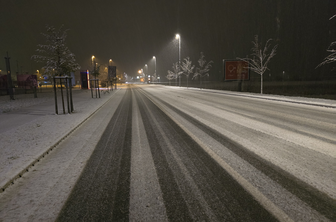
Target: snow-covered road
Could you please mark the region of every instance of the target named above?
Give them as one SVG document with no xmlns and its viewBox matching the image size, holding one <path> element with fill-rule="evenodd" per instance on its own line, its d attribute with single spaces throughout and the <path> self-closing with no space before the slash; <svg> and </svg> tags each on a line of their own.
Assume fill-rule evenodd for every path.
<svg viewBox="0 0 336 222">
<path fill-rule="evenodd" d="M 78 211 L 77 220 L 90 211 L 83 211 L 83 206 L 91 206 L 90 199 L 95 198 L 95 205 L 99 206 L 99 191 L 109 186 L 99 179 L 100 170 L 92 174 L 92 179 L 88 177 L 94 186 L 85 189 L 98 190 L 97 195 L 86 191 L 87 202 L 81 203 L 81 196 L 76 197 L 87 184 L 79 185 L 89 173 L 81 173 L 85 166 L 91 168 L 88 160 L 94 158 L 93 151 L 97 152 L 99 142 L 104 138 L 105 128 L 126 118 L 131 115 L 132 122 L 125 123 L 125 132 L 131 132 L 131 157 L 119 157 L 128 159 L 120 169 L 124 174 L 110 177 L 117 185 L 120 177 L 125 177 L 130 184 L 128 190 L 121 193 L 130 199 L 126 206 L 111 195 L 112 211 L 121 208 L 121 216 L 133 221 L 172 221 L 178 217 L 183 217 L 196 220 L 222 221 L 224 217 L 228 220 L 253 220 L 270 217 L 261 212 L 263 208 L 280 221 L 335 221 L 336 177 L 336 109 L 330 108 L 276 101 L 173 87 L 151 86 L 135 86 L 130 88 L 131 93 L 126 97 L 126 89 L 116 91 L 113 98 L 39 163 L 13 185 L 0 194 L 0 221 L 54 221 L 59 215 L 59 220 L 72 217 L 73 212 Z M 116 115 L 126 98 L 130 101 L 132 114 Z M 105 156 L 102 151 L 97 167 L 107 171 Z M 130 142 L 127 136 L 118 143 L 119 136 L 111 141 L 111 147 Z M 245 204 L 251 204 L 256 199 L 257 204 L 245 214 L 241 214 Z M 90 218 L 103 218 L 103 206 L 97 215 L 90 213 Z M 243 196 L 246 203 L 237 204 Z M 245 198 L 243 190 L 249 194 Z M 234 189 L 230 183 L 236 184 Z M 121 189 L 116 185 L 115 190 Z"/>
</svg>

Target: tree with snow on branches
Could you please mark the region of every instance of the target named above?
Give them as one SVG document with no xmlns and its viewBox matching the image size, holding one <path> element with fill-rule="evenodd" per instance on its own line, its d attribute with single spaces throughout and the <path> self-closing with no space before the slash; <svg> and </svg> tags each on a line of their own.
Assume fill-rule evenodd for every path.
<svg viewBox="0 0 336 222">
<path fill-rule="evenodd" d="M 39 44 L 37 49 L 38 55 L 33 55 L 32 57 L 35 61 L 44 63 L 46 65 L 42 68 L 45 70 L 45 74 L 49 76 L 49 77 L 70 75 L 72 71 L 73 72 L 80 69 L 79 63 L 76 63 L 75 56 L 69 49 L 66 45 L 65 40 L 67 36 L 67 30 L 62 31 L 63 25 L 57 30 L 52 26 L 46 26 L 47 33 L 41 33 L 46 39 L 46 44 Z"/>
<path fill-rule="evenodd" d="M 262 47 L 262 45 L 258 40 L 258 34 L 257 36 L 256 34 L 255 39 L 252 43 L 253 43 L 251 58 L 237 58 L 241 60 L 249 63 L 249 67 L 247 67 L 261 76 L 261 94 L 263 94 L 263 75 L 268 68 L 268 64 L 269 64 L 271 58 L 273 58 L 276 54 L 277 45 L 273 46 L 273 48 L 269 51 L 271 44 L 272 39 L 269 39 L 266 43 L 264 47 Z"/>
<path fill-rule="evenodd" d="M 172 67 L 173 71 L 169 70 L 168 71 L 168 75 L 166 77 L 169 81 L 169 85 L 170 83 L 170 81 L 174 79 L 177 79 L 179 75 L 180 76 L 182 74 L 182 70 L 181 72 L 179 66 L 178 62 L 175 63 L 174 62 Z"/>
<path fill-rule="evenodd" d="M 189 75 L 193 73 L 193 69 L 196 67 L 193 65 L 192 66 L 192 62 L 189 57 L 186 57 L 183 61 L 181 65 L 182 73 L 182 74 L 186 75 L 187 79 L 187 89 L 188 87 L 188 83 Z"/>
<path fill-rule="evenodd" d="M 319 67 L 326 64 L 334 62 L 336 62 L 336 41 L 335 41 L 331 43 L 327 50 L 330 54 L 325 58 L 323 59 L 325 60 L 316 67 Z M 333 20 L 331 19 L 336 18 L 336 14 L 329 19 L 329 20 Z"/>
<path fill-rule="evenodd" d="M 205 57 L 202 51 L 200 54 L 200 59 L 198 61 L 199 67 L 197 67 L 195 72 L 193 76 L 193 79 L 199 77 L 200 77 L 200 87 L 201 89 L 202 81 L 202 77 L 209 76 L 209 72 L 211 67 L 213 66 L 210 64 L 214 62 L 212 61 L 208 61 L 210 62 L 206 63 Z"/>
</svg>

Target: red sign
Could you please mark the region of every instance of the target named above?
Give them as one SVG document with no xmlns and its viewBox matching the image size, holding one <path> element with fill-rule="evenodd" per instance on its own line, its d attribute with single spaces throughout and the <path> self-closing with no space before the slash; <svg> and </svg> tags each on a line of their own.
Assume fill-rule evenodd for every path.
<svg viewBox="0 0 336 222">
<path fill-rule="evenodd" d="M 243 61 L 239 60 L 226 60 L 228 61 L 224 61 L 224 76 L 225 81 L 232 80 L 249 80 L 249 73 L 248 62 Z"/>
<path fill-rule="evenodd" d="M 17 83 L 19 88 L 32 89 L 34 87 L 38 87 L 37 80 L 37 75 L 32 75 L 24 74 L 20 74 L 22 75 L 17 75 Z"/>
</svg>

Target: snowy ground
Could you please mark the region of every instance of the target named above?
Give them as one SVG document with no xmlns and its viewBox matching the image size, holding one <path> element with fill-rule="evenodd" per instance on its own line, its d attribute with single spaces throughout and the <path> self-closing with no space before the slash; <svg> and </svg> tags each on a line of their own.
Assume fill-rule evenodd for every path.
<svg viewBox="0 0 336 222">
<path fill-rule="evenodd" d="M 336 144 L 329 141 L 334 141 L 334 136 L 336 132 L 336 101 L 334 100 L 313 99 L 309 98 L 262 95 L 246 93 L 227 92 L 212 90 L 204 90 L 204 94 L 198 94 L 194 97 L 192 91 L 179 88 L 182 92 L 165 90 L 158 92 L 149 88 L 147 90 L 153 95 L 160 100 L 168 103 L 187 113 L 192 113 L 195 118 L 207 125 L 241 144 L 256 153 L 263 158 L 280 167 L 312 185 L 325 192 L 333 198 L 336 199 L 336 179 L 332 172 L 327 172 L 326 168 L 334 167 L 333 162 L 336 157 Z M 225 94 L 234 95 L 240 97 L 251 97 L 250 103 L 253 108 L 253 103 L 259 99 L 264 99 L 271 100 L 270 107 L 272 106 L 272 102 L 276 104 L 283 101 L 291 103 L 298 109 L 311 109 L 318 114 L 309 120 L 304 116 L 299 116 L 296 111 L 280 114 L 279 120 L 265 116 L 261 109 L 259 116 L 252 114 L 246 114 L 242 111 L 225 107 L 225 99 L 215 94 Z M 317 115 L 325 111 L 330 112 L 335 114 L 327 124 Z M 316 132 L 311 129 L 309 125 L 303 125 L 305 121 L 311 121 L 315 128 L 331 130 L 332 133 Z M 209 97 L 207 92 L 215 93 L 214 97 Z M 255 136 L 252 138 L 250 132 L 255 132 Z M 293 122 L 282 122 L 282 119 L 291 121 Z M 321 160 L 318 156 L 322 153 Z M 328 160 L 323 158 L 328 156 Z"/>
<path fill-rule="evenodd" d="M 86 91 L 74 90 L 74 100 L 75 112 L 70 115 L 54 115 L 54 94 L 51 92 L 38 93 L 38 98 L 34 98 L 33 94 L 24 94 L 15 96 L 15 101 L 10 101 L 8 96 L 1 96 L 0 99 L 0 139 L 1 143 L 0 148 L 0 187 L 3 187 L 23 170 L 35 161 L 49 149 L 59 142 L 63 138 L 87 118 L 109 99 L 112 93 L 102 93 L 101 99 L 91 99 L 91 91 Z M 317 99 L 298 97 L 290 97 L 271 95 L 264 95 L 248 93 L 243 93 L 227 91 L 209 90 L 201 90 L 203 91 L 248 97 L 305 104 L 312 104 L 318 106 L 332 107 L 336 108 L 336 100 L 331 100 Z M 189 88 L 189 90 L 200 90 L 196 88 Z M 60 106 L 58 111 L 61 113 Z M 166 87 L 170 89 L 175 87 Z"/>
<path fill-rule="evenodd" d="M 295 97 L 295 98 L 280 96 L 264 95 L 206 90 L 196 94 L 189 90 L 176 87 L 176 90 L 162 89 L 158 90 L 147 87 L 148 95 L 168 113 L 196 140 L 200 140 L 219 160 L 223 160 L 268 198 L 283 210 L 295 221 L 315 221 L 320 216 L 313 210 L 309 210 L 302 201 L 275 183 L 266 178 L 252 167 L 244 164 L 244 161 L 240 161 L 217 142 L 206 138 L 204 132 L 200 132 L 191 124 L 178 114 L 174 114 L 174 110 L 169 108 L 169 104 L 184 112 L 228 138 L 229 138 L 271 163 L 325 194 L 335 201 L 336 197 L 336 182 L 335 171 L 336 145 L 335 141 L 336 125 L 336 101 Z M 235 97 L 227 97 L 218 94 L 229 94 Z M 277 109 L 279 105 L 284 107 L 281 112 Z M 239 100 L 245 101 L 243 106 L 239 105 Z M 273 100 L 264 104 L 263 99 Z M 215 93 L 211 97 L 208 92 Z M 306 217 L 299 219 L 298 215 Z M 252 96 L 250 100 L 245 99 Z"/>
<path fill-rule="evenodd" d="M 67 182 L 61 186 L 55 186 L 48 190 L 35 190 L 33 185 L 28 189 L 32 191 L 19 193 L 18 199 L 13 200 L 12 210 L 21 214 L 18 218 L 26 218 L 24 212 L 35 215 L 49 213 L 51 222 L 57 216 L 63 201 L 69 193 L 73 184 L 93 149 L 95 143 L 99 138 L 91 139 L 96 129 L 104 130 L 105 124 L 109 114 L 111 116 L 122 98 L 121 89 L 118 93 L 102 94 L 102 99 L 92 99 L 89 91 L 78 91 L 75 95 L 75 112 L 70 115 L 54 115 L 53 96 L 41 96 L 37 99 L 17 99 L 15 103 L 6 101 L 0 104 L 1 109 L 5 103 L 9 112 L 0 114 L 0 124 L 3 129 L 3 123 L 13 123 L 0 132 L 0 185 L 3 186 L 51 147 L 64 137 L 99 108 L 108 101 L 113 101 L 113 106 L 105 111 L 106 118 L 100 122 L 94 121 L 95 126 L 91 125 L 87 126 L 89 135 L 84 135 L 91 144 L 81 144 L 84 149 L 77 149 L 83 141 L 79 139 L 73 144 L 62 144 L 73 149 L 59 149 L 56 153 L 59 157 L 54 160 L 46 158 L 46 161 L 51 161 L 49 168 L 61 168 L 56 172 L 66 172 L 58 177 L 52 178 L 59 183 Z M 265 123 L 256 121 L 256 117 L 249 116 L 241 117 L 225 109 L 225 105 L 216 107 L 208 106 L 205 99 L 192 97 L 192 91 L 197 89 L 183 89 L 169 90 L 175 87 L 161 87 L 159 91 L 153 90 L 154 97 L 159 98 L 158 103 L 162 100 L 178 105 L 180 109 L 193 114 L 195 118 L 208 125 L 225 135 L 230 135 L 240 143 L 252 149 L 265 158 L 285 168 L 293 163 L 300 168 L 286 170 L 292 170 L 293 174 L 298 175 L 304 180 L 316 182 L 313 186 L 320 188 L 331 196 L 335 197 L 334 181 L 335 177 L 331 174 L 328 178 L 332 181 L 325 181 L 329 187 L 323 187 L 319 180 L 320 176 L 325 178 L 325 173 L 332 171 L 323 169 L 323 165 L 331 163 L 308 162 L 314 164 L 301 165 L 306 157 L 311 158 L 310 154 L 321 156 L 330 156 L 335 160 L 335 149 L 331 148 L 323 149 L 323 143 L 318 146 L 314 146 L 315 141 L 307 137 L 308 140 L 300 140 L 308 149 L 301 153 L 300 162 L 291 157 L 293 151 L 301 152 L 300 144 L 295 144 L 296 138 L 291 134 L 282 135 L 287 131 L 279 131 L 279 128 L 271 132 Z M 235 171 L 247 178 L 248 182 L 259 188 L 266 196 L 280 206 L 287 207 L 303 205 L 294 195 L 286 194 L 276 183 L 270 187 L 264 184 L 271 184 L 267 178 L 260 180 L 255 178 L 263 178 L 262 174 L 246 164 L 237 164 L 235 155 L 220 149 L 221 145 L 206 136 L 191 124 L 171 111 L 172 117 L 210 148 L 222 159 L 226 161 Z M 326 100 L 252 94 L 230 92 L 226 91 L 202 90 L 218 94 L 219 93 L 229 94 L 246 97 L 246 96 L 266 99 L 277 100 L 299 103 L 297 106 L 304 108 L 307 103 L 315 105 L 318 111 L 328 110 L 335 111 L 336 101 L 332 100 Z M 30 204 L 20 200 L 30 192 L 35 199 L 25 198 L 26 201 L 39 201 L 37 193 L 46 192 L 39 197 L 54 201 L 59 200 L 59 206 L 41 205 L 36 206 L 35 211 L 26 207 Z M 284 143 L 283 151 L 287 146 L 294 148 L 283 156 L 271 156 L 277 152 L 272 145 L 274 138 Z M 244 131 L 258 128 L 257 136 L 248 140 L 244 139 Z M 298 212 L 306 212 L 306 208 L 302 209 L 286 209 L 294 215 Z M 224 124 L 234 119 L 238 122 L 231 125 L 229 131 Z M 34 184 L 34 172 L 30 172 L 29 183 Z M 306 215 L 307 218 L 319 215 L 313 211 Z M 266 143 L 261 143 L 257 141 L 260 134 Z M 29 117 L 32 119 L 22 122 L 21 117 Z M 139 135 L 144 131 L 140 130 L 137 137 L 131 138 L 146 138 Z M 231 131 L 238 131 L 242 134 L 233 135 Z M 69 162 L 75 163 L 76 167 L 68 166 Z M 48 180 L 44 180 L 46 185 L 53 184 Z M 18 180 L 19 186 L 29 186 L 22 183 Z M 135 141 L 131 143 L 140 145 L 141 141 Z M 33 103 L 41 105 L 32 108 Z M 304 170 L 312 168 L 309 173 Z M 204 104 L 204 106 L 198 106 L 197 103 Z M 165 107 L 165 111 L 169 111 L 169 107 Z M 152 91 L 150 86 L 146 91 Z M 332 139 L 334 135 L 327 135 Z M 145 195 L 139 192 L 138 196 Z M 261 145 L 256 147 L 253 143 Z M 18 203 L 23 208 L 18 208 Z M 289 204 L 288 195 L 291 201 Z M 312 174 L 314 178 L 309 178 Z M 278 193 L 274 191 L 282 190 Z M 74 134 L 78 133 L 77 129 Z M 84 156 L 80 158 L 76 156 Z"/>
<path fill-rule="evenodd" d="M 54 115 L 54 97 L 52 92 L 39 93 L 38 98 L 34 98 L 33 94 L 24 94 L 15 96 L 15 101 L 10 101 L 8 96 L 0 96 L 0 107 L 1 133 L 0 138 L 1 142 L 0 149 L 0 184 L 2 188 L 12 177 L 17 175 L 21 170 L 25 168 L 60 140 L 95 111 L 99 107 L 104 104 L 112 93 L 106 94 L 102 93 L 101 99 L 92 99 L 89 91 L 82 91 L 78 90 L 74 91 L 75 111 L 72 115 Z M 305 104 L 312 104 L 318 106 L 332 107 L 336 108 L 336 100 L 331 100 L 317 99 L 298 97 L 290 97 L 270 95 L 264 95 L 226 91 L 208 90 L 201 90 L 203 91 L 248 97 Z M 47 107 L 48 111 L 36 113 L 36 109 L 41 109 L 41 107 Z M 200 90 L 195 88 L 191 88 L 188 90 Z M 175 87 L 166 87 L 170 89 Z"/>
<path fill-rule="evenodd" d="M 9 182 L 23 172 L 28 167 L 35 162 L 56 144 L 58 143 L 79 125 L 88 118 L 100 107 L 110 99 L 114 92 L 106 93 L 101 93 L 101 99 L 91 98 L 91 91 L 74 90 L 73 95 L 74 107 L 75 111 L 71 115 L 62 113 L 61 105 L 59 101 L 59 115 L 55 115 L 54 94 L 50 92 L 38 94 L 38 98 L 33 98 L 33 94 L 19 95 L 15 97 L 15 101 L 10 101 L 8 96 L 0 96 L 0 125 L 1 123 L 0 132 L 0 186 L 1 190 L 8 185 Z"/>
<path fill-rule="evenodd" d="M 0 96 L 0 115 L 4 113 L 8 113 L 8 112 L 22 108 L 36 105 L 49 101 L 53 101 L 53 93 L 51 92 L 45 92 L 41 93 L 38 93 L 38 98 L 34 98 L 34 94 L 23 94 L 15 95 L 15 99 L 14 101 L 9 99 L 9 96 Z"/>
</svg>

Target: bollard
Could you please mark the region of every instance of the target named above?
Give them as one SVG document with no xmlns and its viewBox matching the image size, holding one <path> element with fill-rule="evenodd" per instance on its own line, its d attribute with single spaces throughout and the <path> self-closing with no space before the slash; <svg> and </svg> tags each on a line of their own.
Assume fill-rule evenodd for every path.
<svg viewBox="0 0 336 222">
<path fill-rule="evenodd" d="M 72 113 L 74 110 L 73 106 L 72 91 L 72 86 L 71 81 L 69 81 L 70 93 L 70 97 L 71 111 Z M 72 79 L 72 77 L 69 78 Z"/>
<path fill-rule="evenodd" d="M 55 103 L 55 111 L 58 116 L 58 112 L 57 97 L 56 84 L 56 80 L 54 76 L 53 81 L 54 79 L 54 89 Z"/>
</svg>

